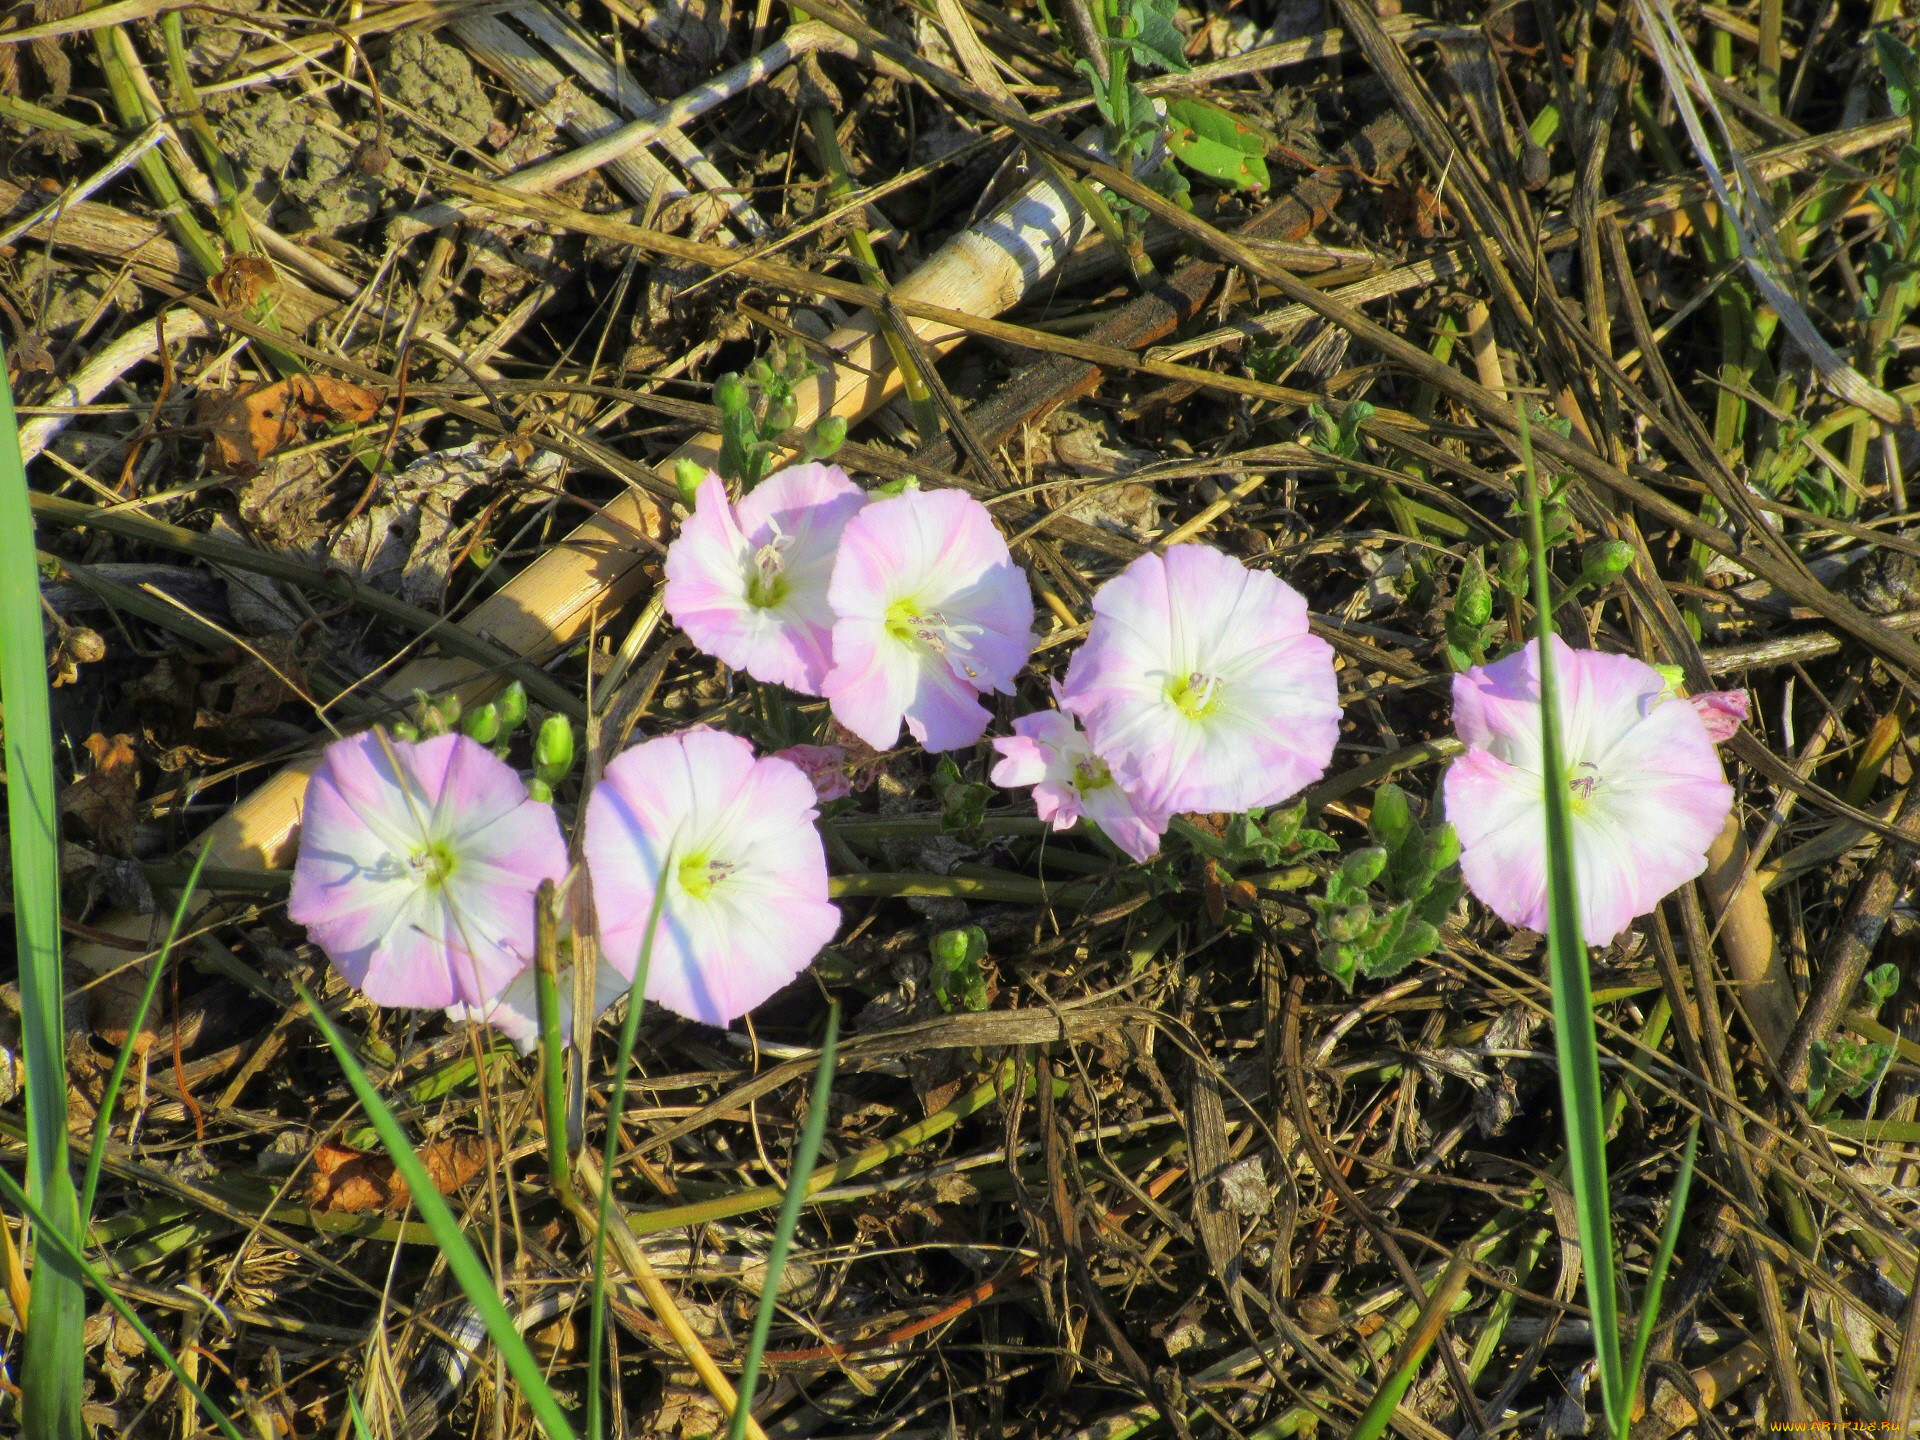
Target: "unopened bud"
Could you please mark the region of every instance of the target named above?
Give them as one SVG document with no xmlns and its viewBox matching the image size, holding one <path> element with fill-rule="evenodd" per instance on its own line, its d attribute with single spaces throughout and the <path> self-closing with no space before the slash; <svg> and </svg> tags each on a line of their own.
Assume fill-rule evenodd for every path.
<svg viewBox="0 0 1920 1440">
<path fill-rule="evenodd" d="M 553 714 L 543 721 L 535 739 L 534 756 L 536 775 L 550 785 L 556 783 L 571 770 L 574 759 L 574 738 L 571 724 L 565 715 Z"/>
<path fill-rule="evenodd" d="M 518 680 L 513 680 L 493 703 L 503 732 L 510 732 L 518 727 L 525 720 L 527 707 L 525 686 Z"/>
<path fill-rule="evenodd" d="M 1583 555 L 1584 575 L 1596 581 L 1609 579 L 1622 573 L 1633 563 L 1634 554 L 1631 544 L 1621 540 L 1610 540 L 1589 545 Z"/>
<path fill-rule="evenodd" d="M 846 439 L 848 427 L 846 418 L 841 415 L 828 415 L 815 422 L 807 448 L 816 459 L 827 459 L 838 451 Z"/>
<path fill-rule="evenodd" d="M 703 465 L 691 459 L 682 458 L 675 461 L 673 474 L 674 482 L 684 504 L 691 510 L 695 507 L 698 489 L 711 472 Z"/>
<path fill-rule="evenodd" d="M 481 706 L 467 715 L 459 728 L 469 738 L 483 745 L 492 744 L 499 736 L 501 729 L 500 715 L 496 706 L 491 703 Z"/>
<path fill-rule="evenodd" d="M 713 394 L 716 406 L 725 414 L 745 410 L 749 404 L 750 398 L 746 381 L 738 373 L 728 372 L 715 381 Z"/>
</svg>

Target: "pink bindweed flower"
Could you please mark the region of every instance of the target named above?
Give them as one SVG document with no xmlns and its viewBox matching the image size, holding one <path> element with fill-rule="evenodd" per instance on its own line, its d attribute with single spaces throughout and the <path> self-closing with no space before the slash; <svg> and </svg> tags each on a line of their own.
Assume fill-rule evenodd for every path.
<svg viewBox="0 0 1920 1440">
<path fill-rule="evenodd" d="M 1005 787 L 1034 786 L 1034 804 L 1040 819 L 1051 821 L 1054 830 L 1070 829 L 1084 813 L 1126 854 L 1140 862 L 1156 854 L 1169 817 L 1143 812 L 1114 780 L 1107 764 L 1094 754 L 1073 718 L 1057 709 L 1024 715 L 1014 721 L 1014 736 L 995 738 L 991 743 L 1001 757 L 989 775 L 993 783 Z"/>
<path fill-rule="evenodd" d="M 710 473 L 697 489 L 695 508 L 667 552 L 664 603 L 669 616 L 701 650 L 760 680 L 818 696 L 831 665 L 830 641 L 833 616 L 827 604 L 827 588 L 843 526 L 868 502 L 865 492 L 837 467 L 811 463 L 788 467 L 766 478 L 736 504 L 729 501 L 721 477 Z"/>
<path fill-rule="evenodd" d="M 1673 889 L 1704 872 L 1707 848 L 1723 828 L 1733 801 L 1711 738 L 1694 705 L 1674 700 L 1661 674 L 1633 657 L 1573 649 L 1554 636 L 1564 764 L 1571 803 L 1576 885 L 1584 939 L 1605 945 Z M 1453 678 L 1454 725 L 1469 751 L 1450 767 L 1444 782 L 1445 811 L 1460 836 L 1462 873 L 1472 892 L 1511 925 L 1546 930 L 1545 779 L 1542 765 L 1538 640 L 1511 655 Z"/>
<path fill-rule="evenodd" d="M 848 771 L 849 756 L 845 748 L 835 745 L 799 744 L 771 753 L 770 758 L 783 759 L 799 767 L 808 777 L 814 788 L 817 802 L 823 805 L 834 800 L 849 797 L 854 791 Z"/>
<path fill-rule="evenodd" d="M 588 801 L 584 849 L 594 891 L 603 963 L 631 979 L 644 941 L 658 883 L 666 887 L 645 985 L 645 997 L 694 1020 L 724 1026 L 763 1001 L 802 972 L 838 928 L 839 912 L 827 899 L 827 872 L 812 783 L 795 764 L 770 757 L 756 759 L 748 740 L 723 732 L 697 728 L 638 744 L 612 760 Z"/>
<path fill-rule="evenodd" d="M 1244 810 L 1287 800 L 1324 772 L 1335 748 L 1340 714 L 1330 646 L 1309 633 L 1304 599 L 1284 582 L 1204 545 L 1182 545 L 1138 558 L 1096 592 L 1090 633 L 1069 664 L 1060 704 L 1084 725 L 1089 743 L 1142 814 Z"/>
<path fill-rule="evenodd" d="M 1014 679 L 1031 652 L 1032 601 L 1027 583 L 983 504 L 959 490 L 910 491 L 871 503 L 847 524 L 827 595 L 836 617 L 833 633 L 834 666 L 824 688 L 836 718 L 867 744 L 883 750 L 897 742 L 902 721 L 929 752 L 970 746 L 982 736 L 990 718 L 978 697 L 989 691 L 1012 693 Z"/>
<path fill-rule="evenodd" d="M 531 800 L 520 776 L 483 746 L 459 734 L 406 743 L 371 730 L 333 743 L 324 753 L 307 787 L 289 910 L 346 979 L 379 1004 L 425 1007 L 487 1003 L 533 960 L 535 894 L 541 879 L 562 880 L 568 869 L 567 848 L 551 807 Z"/>
</svg>

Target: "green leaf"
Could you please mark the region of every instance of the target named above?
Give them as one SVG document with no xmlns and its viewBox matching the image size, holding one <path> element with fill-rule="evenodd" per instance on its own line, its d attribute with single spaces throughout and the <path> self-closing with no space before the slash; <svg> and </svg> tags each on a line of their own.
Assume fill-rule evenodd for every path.
<svg viewBox="0 0 1920 1440">
<path fill-rule="evenodd" d="M 1920 66 L 1916 65 L 1915 55 L 1887 28 L 1878 28 L 1872 34 L 1876 56 L 1887 84 L 1890 108 L 1895 116 L 1906 116 L 1914 110 L 1916 95 L 1920 93 Z"/>
<path fill-rule="evenodd" d="M 1174 73 L 1183 73 L 1191 68 L 1184 56 L 1184 38 L 1172 21 L 1177 0 L 1144 0 L 1134 6 L 1131 17 L 1135 27 L 1123 40 L 1141 62 Z"/>
<path fill-rule="evenodd" d="M 1167 147 L 1182 164 L 1217 183 L 1239 190 L 1263 190 L 1271 187 L 1271 178 L 1264 158 L 1265 138 L 1222 108 L 1197 99 L 1185 98 L 1170 103 Z"/>
</svg>

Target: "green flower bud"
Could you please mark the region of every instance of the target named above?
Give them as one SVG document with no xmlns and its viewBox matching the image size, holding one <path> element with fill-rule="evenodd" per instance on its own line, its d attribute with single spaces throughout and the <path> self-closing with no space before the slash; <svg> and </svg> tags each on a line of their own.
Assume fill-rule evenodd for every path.
<svg viewBox="0 0 1920 1440">
<path fill-rule="evenodd" d="M 510 733 L 525 721 L 527 706 L 525 686 L 518 680 L 513 680 L 493 703 L 499 717 L 502 733 Z"/>
<path fill-rule="evenodd" d="M 411 723 L 402 721 L 393 724 L 390 728 L 391 735 L 394 739 L 410 743 L 416 742 L 421 738 L 419 729 Z"/>
<path fill-rule="evenodd" d="M 684 504 L 691 510 L 695 504 L 697 491 L 709 472 L 706 466 L 687 458 L 682 458 L 675 461 L 673 475 L 674 482 Z"/>
<path fill-rule="evenodd" d="M 529 797 L 539 803 L 551 803 L 553 797 L 551 788 L 547 783 L 536 776 L 528 781 L 527 785 Z"/>
<path fill-rule="evenodd" d="M 848 427 L 846 417 L 839 415 L 828 415 L 815 422 L 807 448 L 814 458 L 822 460 L 829 458 L 839 450 L 846 438 Z"/>
<path fill-rule="evenodd" d="M 944 966 L 955 968 L 962 966 L 984 954 L 986 947 L 985 931 L 976 925 L 949 929 L 936 934 L 931 941 L 931 951 L 934 959 Z"/>
<path fill-rule="evenodd" d="M 1523 599 L 1529 589 L 1530 567 L 1530 552 L 1525 542 L 1517 538 L 1510 538 L 1499 546 L 1496 558 L 1496 568 L 1504 587 Z"/>
<path fill-rule="evenodd" d="M 536 737 L 534 748 L 536 776 L 551 785 L 565 777 L 572 767 L 574 759 L 574 738 L 571 724 L 565 715 L 555 714 L 549 716 L 542 723 Z"/>
<path fill-rule="evenodd" d="M 715 381 L 713 394 L 716 406 L 722 411 L 723 415 L 746 410 L 751 402 L 747 382 L 738 373 L 728 372 Z"/>
<path fill-rule="evenodd" d="M 797 418 L 797 401 L 791 396 L 783 396 L 769 405 L 761 429 L 761 435 L 770 437 L 782 434 L 793 426 Z"/>
<path fill-rule="evenodd" d="M 501 728 L 499 713 L 496 705 L 489 703 L 481 706 L 467 715 L 460 726 L 461 732 L 482 745 L 490 745 L 498 738 Z"/>
<path fill-rule="evenodd" d="M 1476 629 L 1486 624 L 1492 616 L 1493 594 L 1482 566 L 1477 557 L 1470 560 L 1462 574 L 1455 600 L 1454 612 L 1456 620 L 1464 626 Z"/>
<path fill-rule="evenodd" d="M 1630 543 L 1619 540 L 1612 540 L 1588 545 L 1583 556 L 1583 577 L 1598 581 L 1609 579 L 1622 573 L 1632 564 L 1634 553 Z"/>
<path fill-rule="evenodd" d="M 1387 849 L 1380 846 L 1369 846 L 1354 852 L 1345 859 L 1340 868 L 1340 879 L 1357 888 L 1363 888 L 1374 882 L 1385 870 L 1389 857 Z"/>
<path fill-rule="evenodd" d="M 1396 851 L 1406 840 L 1415 826 L 1410 803 L 1405 791 L 1390 781 L 1379 786 L 1375 794 L 1369 826 L 1369 834 L 1380 845 Z"/>
</svg>

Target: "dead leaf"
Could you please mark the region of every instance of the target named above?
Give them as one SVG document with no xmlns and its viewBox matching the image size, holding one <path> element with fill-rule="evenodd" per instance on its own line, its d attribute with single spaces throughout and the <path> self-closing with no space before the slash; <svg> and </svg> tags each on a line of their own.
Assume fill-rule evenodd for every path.
<svg viewBox="0 0 1920 1440">
<path fill-rule="evenodd" d="M 76 826 L 106 854 L 124 858 L 131 856 L 137 805 L 138 762 L 131 735 L 117 734 L 110 740 L 96 731 L 84 743 L 93 760 L 93 770 L 67 787 L 61 804 Z"/>
<path fill-rule="evenodd" d="M 277 278 L 273 265 L 263 257 L 248 255 L 233 255 L 228 257 L 219 274 L 209 280 L 209 288 L 220 303 L 233 310 L 245 310 L 272 288 Z"/>
<path fill-rule="evenodd" d="M 306 1192 L 307 1205 L 315 1211 L 342 1213 L 401 1210 L 412 1198 L 406 1182 L 398 1175 L 391 1160 L 385 1155 L 324 1143 L 313 1152 L 313 1170 Z M 476 1136 L 463 1136 L 418 1147 L 415 1153 L 440 1193 L 449 1194 L 472 1179 L 487 1161 L 486 1141 Z"/>
<path fill-rule="evenodd" d="M 275 453 L 302 440 L 307 426 L 336 421 L 365 424 L 377 415 L 383 398 L 377 393 L 347 382 L 323 376 L 297 375 L 269 385 L 248 384 L 224 393 L 201 393 L 196 403 L 196 420 L 210 432 L 215 470 L 242 476 L 252 475 Z"/>
</svg>

